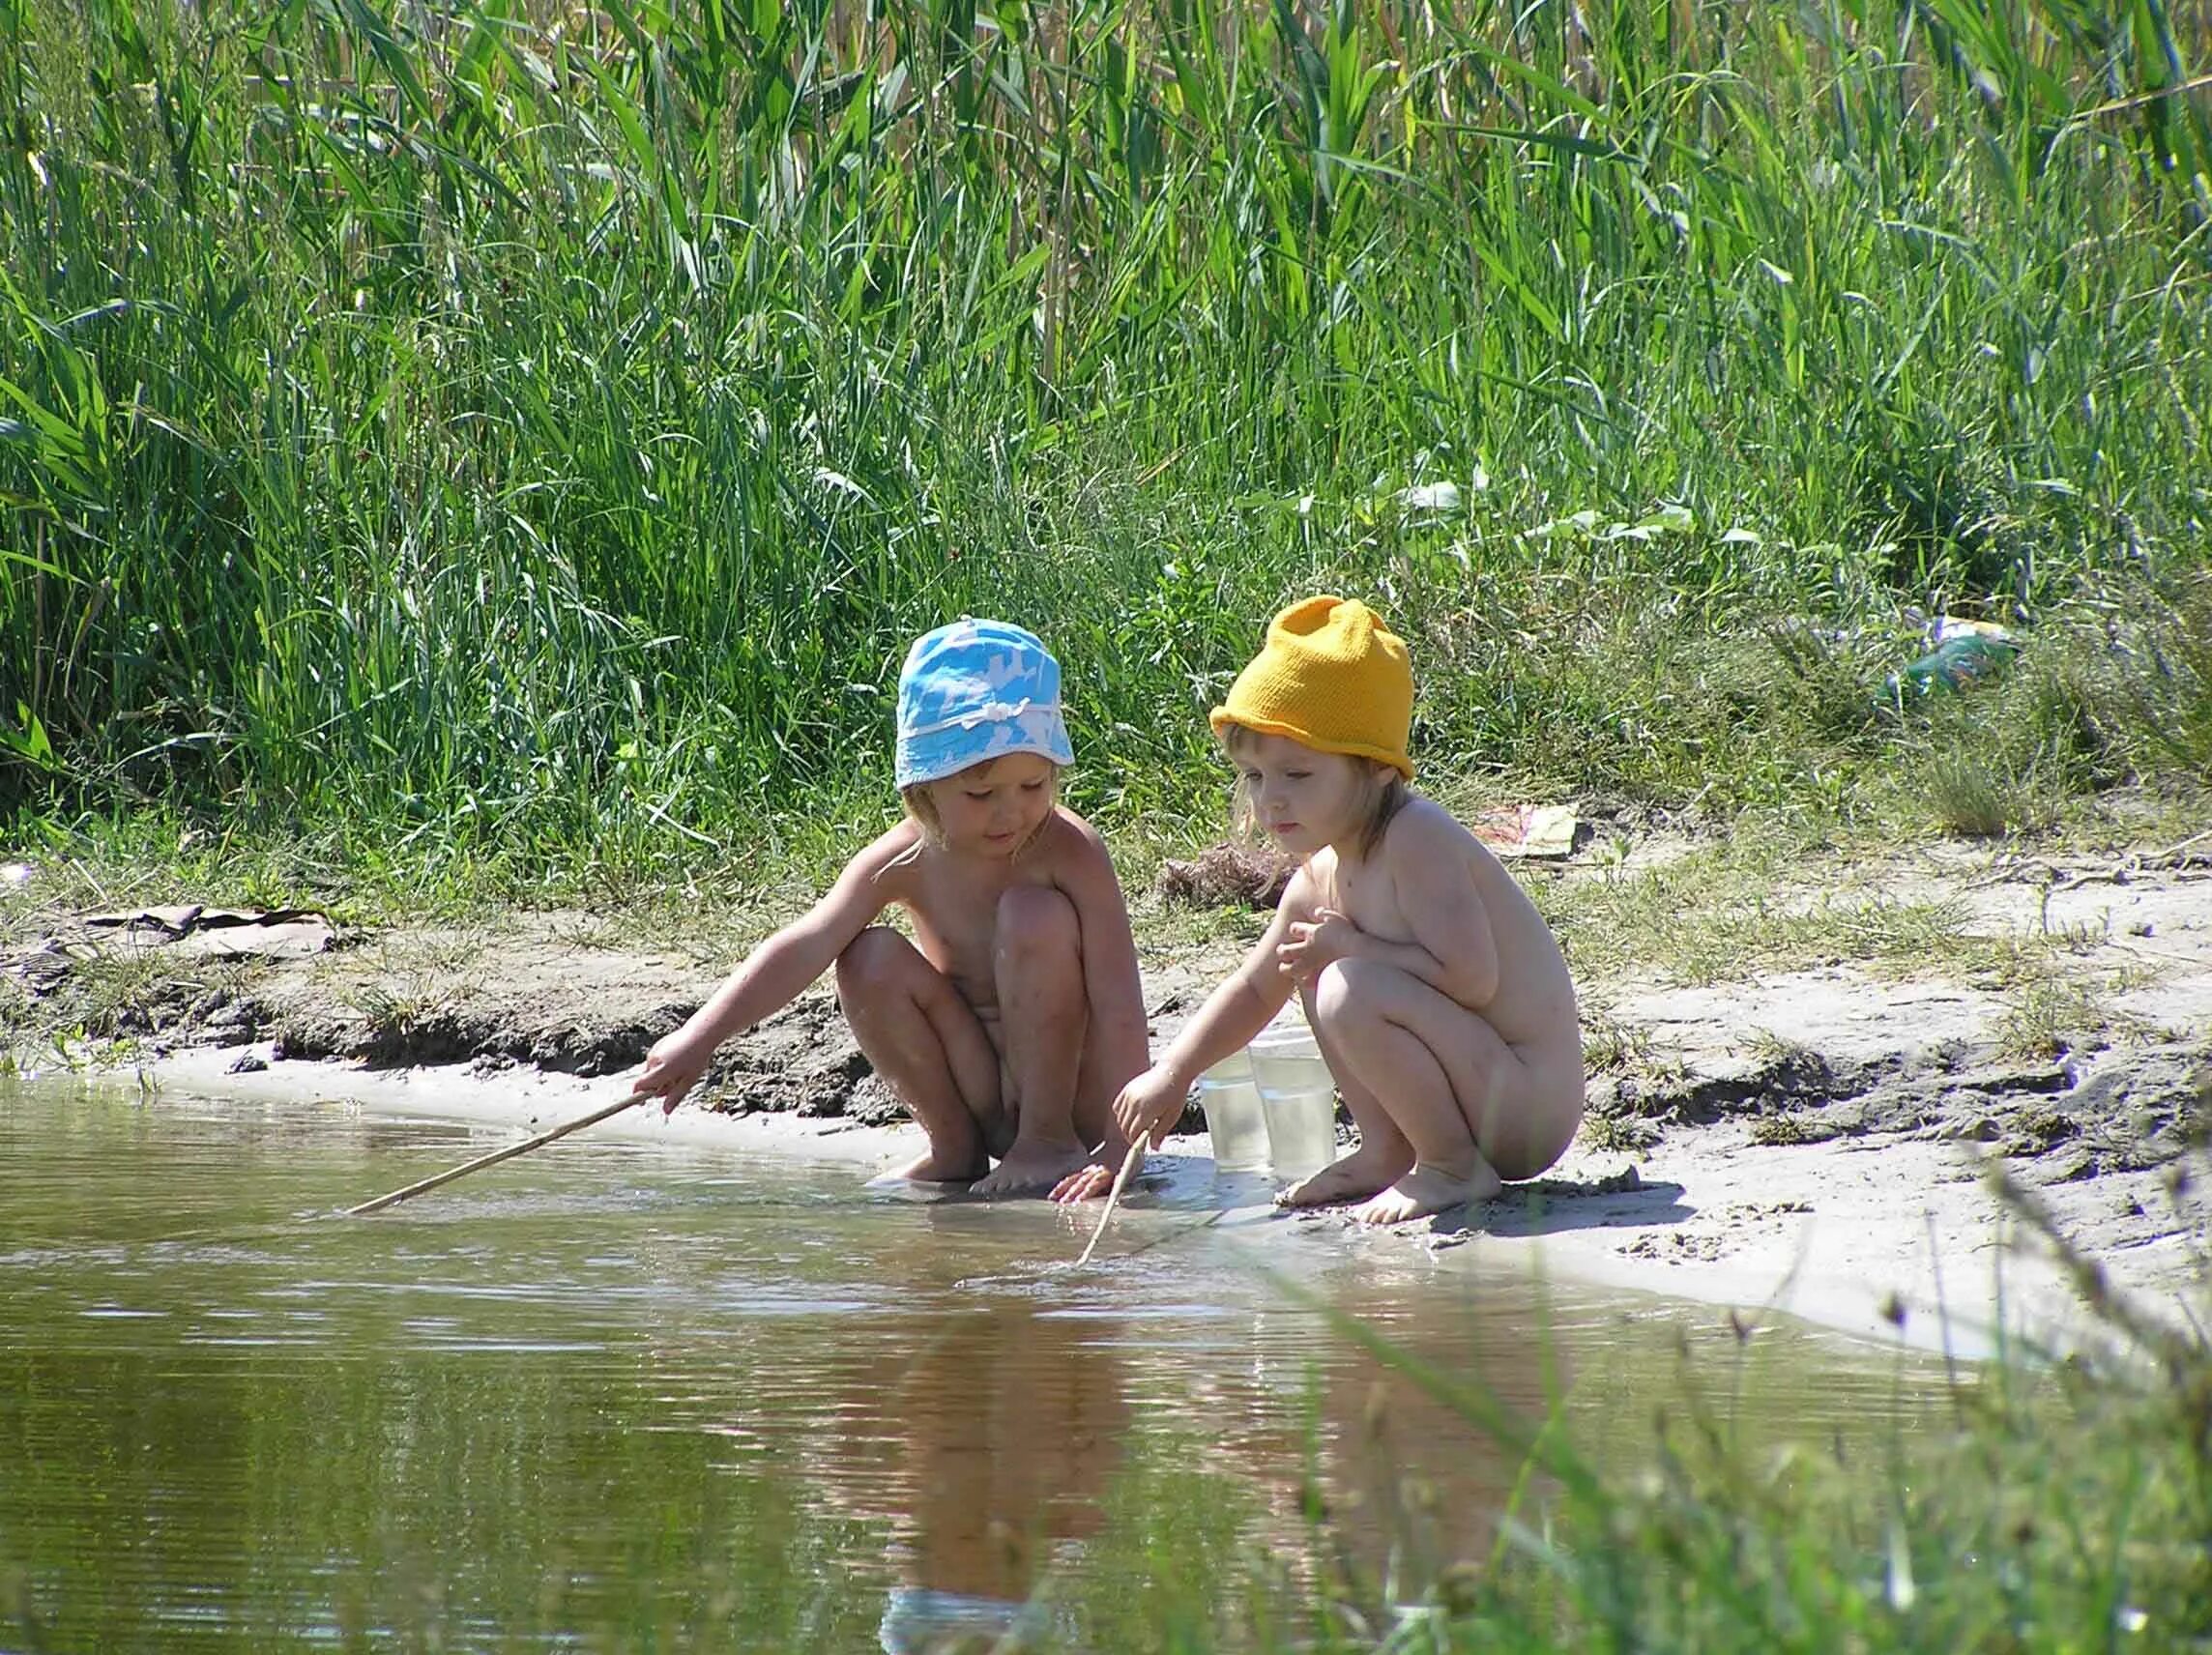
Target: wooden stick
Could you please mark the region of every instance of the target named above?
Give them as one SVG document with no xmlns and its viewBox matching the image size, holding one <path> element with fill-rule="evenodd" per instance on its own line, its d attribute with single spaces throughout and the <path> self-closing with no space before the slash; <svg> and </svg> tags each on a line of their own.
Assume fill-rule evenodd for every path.
<svg viewBox="0 0 2212 1655">
<path fill-rule="evenodd" d="M 526 1141 L 497 1150 L 348 1209 L 345 1216 L 364 1216 L 457 1179 L 463 1176 L 542 1147 L 571 1133 L 604 1119 L 641 1101 L 641 1094 L 630 1094 L 577 1119 L 571 1120 Z"/>
<path fill-rule="evenodd" d="M 1093 1234 L 1076 1262 L 1077 1268 L 1087 1264 L 1094 1251 L 1126 1183 L 1145 1157 L 1149 1134 L 1141 1134 L 1131 1145 L 1111 1187 L 1107 1202 Z"/>
</svg>

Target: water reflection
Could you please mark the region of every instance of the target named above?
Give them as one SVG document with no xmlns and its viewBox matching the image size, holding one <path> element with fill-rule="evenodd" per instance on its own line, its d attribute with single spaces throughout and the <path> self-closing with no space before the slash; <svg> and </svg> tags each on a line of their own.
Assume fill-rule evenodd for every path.
<svg viewBox="0 0 2212 1655">
<path fill-rule="evenodd" d="M 1560 1394 L 1586 1452 L 1647 1454 L 1649 1411 L 1676 1390 L 1675 1324 L 1621 1305 L 1426 1262 L 1302 1245 L 1277 1228 L 1179 1230 L 1100 1270 L 1056 1268 L 1081 1243 L 1042 1205 L 917 1207 L 855 1200 L 850 1173 L 573 1144 L 387 1222 L 320 1216 L 480 1144 L 322 1113 L 0 1091 L 0 1589 L 16 1581 L 56 1648 L 281 1647 L 309 1643 L 940 1650 L 1039 1625 L 1098 1650 L 1157 1642 L 1145 1609 L 1163 1582 L 1220 1619 L 1204 1642 L 1236 1641 L 1251 1591 L 1326 1574 L 1418 1584 L 1441 1562 L 1485 1553 L 1521 1464 L 1456 1406 L 1367 1350 L 1341 1311 L 1416 1363 L 1532 1419 Z M 1787 1342 L 1746 1373 L 1743 1408 L 1765 1429 L 1895 1416 L 1895 1372 Z"/>
<path fill-rule="evenodd" d="M 971 1304 L 908 1326 L 907 1355 L 881 1387 L 847 1410 L 833 1448 L 835 1482 L 863 1515 L 887 1520 L 885 1556 L 889 1582 L 878 1636 L 886 1651 L 920 1651 L 1038 1626 L 1040 1575 L 1077 1566 L 1081 1544 L 1099 1530 L 1101 1494 L 1120 1460 L 1130 1416 L 1128 1369 L 1113 1343 L 1113 1324 L 1043 1315 L 1034 1304 L 1013 1301 Z"/>
</svg>

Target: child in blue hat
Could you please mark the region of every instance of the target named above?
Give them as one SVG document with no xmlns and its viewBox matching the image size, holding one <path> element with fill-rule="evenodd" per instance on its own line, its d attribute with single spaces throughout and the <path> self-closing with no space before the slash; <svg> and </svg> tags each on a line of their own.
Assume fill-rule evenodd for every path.
<svg viewBox="0 0 2212 1655">
<path fill-rule="evenodd" d="M 970 1183 L 981 1195 L 1042 1191 L 1094 1160 L 1117 1163 L 1126 1146 L 1110 1114 L 1116 1095 L 1149 1061 L 1136 951 L 1121 891 L 1098 833 L 1056 799 L 1059 771 L 1073 760 L 1060 704 L 1060 666 L 1033 633 L 1003 622 L 966 619 L 924 635 L 910 647 L 899 681 L 895 770 L 906 818 L 856 856 L 813 909 L 758 946 L 684 1026 L 654 1046 L 632 1091 L 673 1108 L 696 1082 L 723 1040 L 777 1012 L 833 965 L 840 1003 L 863 1052 L 927 1134 L 929 1149 L 900 1175 L 917 1180 Z M 893 904 L 907 910 L 912 938 L 876 921 Z"/>
</svg>

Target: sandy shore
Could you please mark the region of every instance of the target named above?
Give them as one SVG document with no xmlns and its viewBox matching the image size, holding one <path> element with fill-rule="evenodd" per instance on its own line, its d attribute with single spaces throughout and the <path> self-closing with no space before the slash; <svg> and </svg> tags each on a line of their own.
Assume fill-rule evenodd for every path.
<svg viewBox="0 0 2212 1655">
<path fill-rule="evenodd" d="M 2000 1170 L 2114 1286 L 2168 1321 L 2205 1317 L 2208 1202 L 2202 1134 L 2212 1109 L 2212 834 L 2163 851 L 2038 857 L 1942 849 L 1882 863 L 1804 867 L 1791 887 L 1761 884 L 1761 925 L 1816 914 L 1820 942 L 1790 969 L 1751 969 L 1707 951 L 1695 971 L 1580 974 L 1591 1074 L 1584 1135 L 1548 1176 L 1480 1207 L 1380 1234 L 1353 1231 L 1338 1214 L 1273 1215 L 1249 1184 L 1217 1185 L 1199 1132 L 1171 1139 L 1123 1221 L 1134 1235 L 1156 1212 L 1229 1211 L 1255 1245 L 1385 1248 L 1443 1269 L 1532 1269 L 1750 1313 L 1768 1308 L 1855 1331 L 1980 1353 L 1999 1327 L 2052 1344 L 2084 1334 L 2065 1271 L 1988 1179 Z M 0 998 L 57 1030 L 105 1019 L 106 1042 L 84 1057 L 138 1064 L 159 1084 L 217 1095 L 327 1099 L 335 1106 L 480 1121 L 487 1149 L 611 1101 L 649 1047 L 711 993 L 728 960 L 637 942 L 589 915 L 501 914 L 466 928 L 412 924 L 346 935 L 317 916 L 81 915 L 32 905 L 0 943 Z M 819 987 L 720 1055 L 692 1105 L 664 1121 L 640 1110 L 590 1129 L 851 1163 L 857 1183 L 919 1152 L 919 1138 L 853 1043 L 830 995 Z M 1236 957 L 1236 943 L 1179 943 L 1168 926 L 1142 947 L 1154 1043 L 1168 1040 Z M 1634 882 L 1628 863 L 1550 868 L 1530 879 Z M 1898 947 L 1898 904 L 1938 919 Z M 1634 957 L 1667 916 L 1628 927 Z M 1888 924 L 1887 952 L 1849 945 Z M 1724 911 L 1706 935 L 1734 936 Z"/>
<path fill-rule="evenodd" d="M 1979 1144 L 1878 1137 L 1783 1147 L 1756 1144 L 1743 1126 L 1716 1125 L 1631 1156 L 1579 1147 L 1546 1177 L 1484 1206 L 1388 1231 L 1360 1229 L 1334 1212 L 1274 1213 L 1257 1178 L 1216 1179 L 1202 1138 L 1175 1140 L 1148 1160 L 1146 1177 L 1100 1244 L 1096 1267 L 1110 1267 L 1118 1249 L 1142 1243 L 1163 1217 L 1221 1211 L 1255 1249 L 1320 1246 L 1387 1250 L 1445 1271 L 1528 1270 L 1760 1317 L 1778 1312 L 1845 1331 L 1978 1357 L 1994 1350 L 2000 1321 L 2012 1337 L 2062 1348 L 2086 1329 L 2074 1293 L 2047 1249 L 2016 1220 L 1984 1176 L 1996 1154 Z M 203 1048 L 177 1053 L 150 1068 L 155 1084 L 206 1095 L 321 1103 L 336 1109 L 465 1121 L 482 1127 L 482 1153 L 589 1113 L 622 1094 L 623 1075 L 590 1079 L 520 1066 L 484 1074 L 460 1064 L 374 1070 L 340 1061 L 286 1062 L 237 1074 L 237 1052 Z M 863 1185 L 920 1151 L 917 1128 L 783 1114 L 732 1115 L 686 1106 L 664 1119 L 654 1108 L 619 1115 L 589 1129 L 595 1135 L 849 1165 L 858 1199 L 883 1198 Z M 2202 1231 L 2148 1220 L 2145 1239 L 2099 1251 L 2114 1281 L 2169 1318 L 2204 1301 Z M 2171 1201 L 2157 1172 L 2100 1176 L 2076 1193 L 2042 1191 L 2071 1234 L 2104 1234 L 2099 1212 Z M 1070 1231 L 1071 1252 L 1103 1209 L 1092 1202 Z"/>
</svg>

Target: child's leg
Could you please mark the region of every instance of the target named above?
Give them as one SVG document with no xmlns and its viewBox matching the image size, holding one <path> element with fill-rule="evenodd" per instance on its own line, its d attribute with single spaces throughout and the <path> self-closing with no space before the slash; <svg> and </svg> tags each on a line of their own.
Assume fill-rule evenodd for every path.
<svg viewBox="0 0 2212 1655">
<path fill-rule="evenodd" d="M 862 931 L 837 959 L 836 985 L 840 1005 L 863 1053 L 928 1135 L 930 1150 L 900 1173 L 903 1177 L 931 1181 L 966 1181 L 987 1171 L 986 1136 L 1003 1121 L 1000 1061 L 977 1016 L 951 982 L 896 931 L 879 925 Z"/>
<path fill-rule="evenodd" d="M 1075 1137 L 1086 1146 L 1094 1147 L 1119 1137 L 1112 1107 L 1124 1087 L 1145 1069 L 1148 1054 L 1142 1049 L 1110 1053 L 1096 1037 L 1095 1024 L 1089 1019 L 1088 996 L 1090 985 L 1086 980 L 1087 1007 L 1087 1033 L 1075 1086 L 1073 1122 Z"/>
<path fill-rule="evenodd" d="M 1359 1145 L 1349 1153 L 1276 1196 L 1279 1205 L 1313 1206 L 1368 1199 L 1405 1175 L 1415 1165 L 1415 1151 L 1337 1040 L 1335 1006 L 1324 1016 L 1320 1009 L 1313 984 L 1300 988 L 1307 1019 L 1359 1134 Z"/>
<path fill-rule="evenodd" d="M 998 904 L 994 957 L 1009 1110 L 1013 1114 L 1014 1138 L 999 1167 L 974 1185 L 981 1195 L 1048 1188 L 1088 1162 L 1087 1149 L 1073 1126 L 1074 1105 L 1090 1008 L 1082 966 L 1080 924 L 1073 904 L 1057 890 L 1023 886 L 1006 891 Z"/>
<path fill-rule="evenodd" d="M 1316 1007 L 1352 1074 L 1367 1088 L 1413 1150 L 1414 1165 L 1357 1211 L 1362 1222 L 1388 1224 L 1494 1195 L 1503 1186 L 1493 1154 L 1517 1177 L 1535 1176 L 1563 1148 L 1552 1078 L 1536 1076 L 1482 1018 L 1421 980 L 1391 967 L 1351 958 L 1325 967 L 1316 986 Z"/>
</svg>

